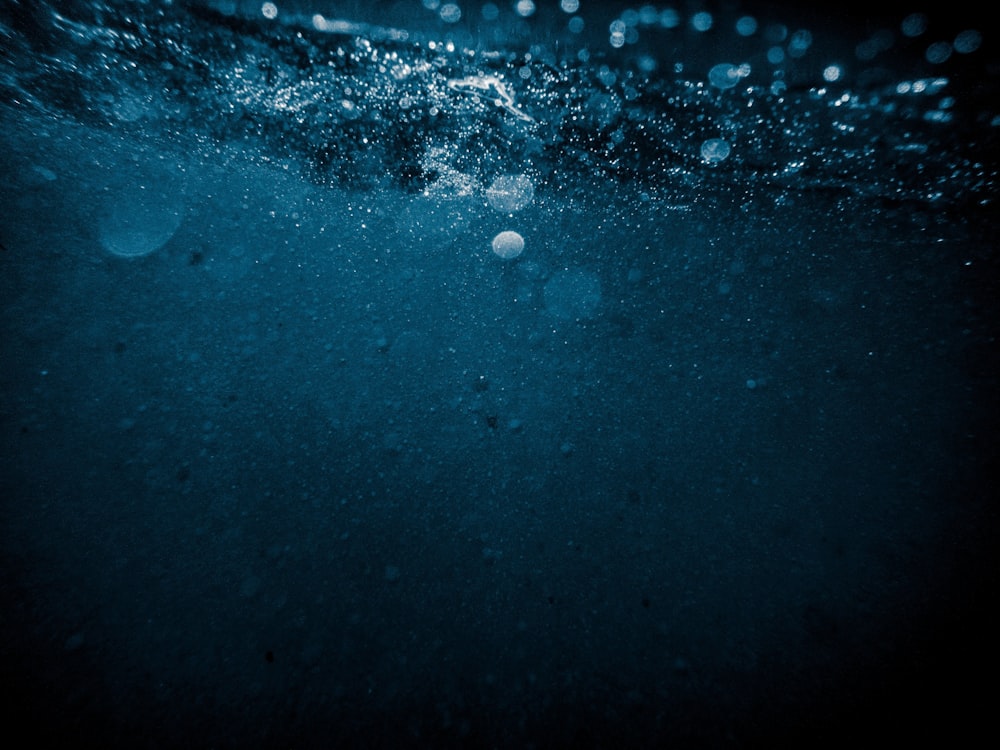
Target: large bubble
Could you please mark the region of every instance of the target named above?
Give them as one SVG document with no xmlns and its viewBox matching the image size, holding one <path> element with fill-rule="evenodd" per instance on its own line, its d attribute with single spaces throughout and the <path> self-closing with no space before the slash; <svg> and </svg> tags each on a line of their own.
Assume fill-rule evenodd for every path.
<svg viewBox="0 0 1000 750">
<path fill-rule="evenodd" d="M 486 196 L 489 203 L 495 210 L 505 213 L 512 213 L 520 210 L 527 206 L 532 200 L 534 195 L 534 187 L 532 181 L 526 176 L 522 174 L 515 175 L 502 175 L 496 178 L 486 192 Z"/>
<path fill-rule="evenodd" d="M 702 145 L 700 152 L 704 161 L 711 164 L 718 163 L 725 160 L 731 154 L 731 146 L 726 140 L 717 138 L 707 139 Z"/>
<path fill-rule="evenodd" d="M 109 197 L 98 217 L 98 233 L 101 243 L 108 252 L 121 257 L 141 257 L 156 251 L 169 241 L 181 224 L 185 209 L 184 203 L 177 190 L 177 185 L 170 179 L 163 184 L 150 183 L 130 186 L 115 193 Z"/>
<path fill-rule="evenodd" d="M 543 294 L 545 307 L 552 315 L 565 320 L 585 320 L 595 317 L 601 298 L 601 287 L 599 279 L 594 273 L 580 269 L 567 269 L 555 273 L 545 285 Z"/>
<path fill-rule="evenodd" d="M 717 88 L 724 90 L 733 88 L 744 78 L 750 73 L 749 66 L 745 65 L 737 65 L 729 63 L 721 63 L 712 67 L 708 74 L 709 83 Z"/>
<path fill-rule="evenodd" d="M 518 257 L 522 252 L 524 248 L 524 239 L 519 233 L 512 231 L 505 231 L 496 235 L 492 241 L 492 248 L 494 253 L 502 259 L 509 260 Z"/>
</svg>

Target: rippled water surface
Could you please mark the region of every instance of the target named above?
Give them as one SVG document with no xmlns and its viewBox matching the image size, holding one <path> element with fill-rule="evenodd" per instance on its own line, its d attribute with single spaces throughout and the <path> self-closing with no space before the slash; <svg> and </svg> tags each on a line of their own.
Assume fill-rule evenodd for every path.
<svg viewBox="0 0 1000 750">
<path fill-rule="evenodd" d="M 877 14 L 740 3 L 457 2 L 12 1 L 0 6 L 0 455 L 4 700 L 33 730 L 65 742 L 85 734 L 110 747 L 556 747 L 771 746 L 940 738 L 986 726 L 987 704 L 968 674 L 997 667 L 984 605 L 995 589 L 995 495 L 986 470 L 996 456 L 998 63 L 992 23 L 963 3 Z"/>
</svg>

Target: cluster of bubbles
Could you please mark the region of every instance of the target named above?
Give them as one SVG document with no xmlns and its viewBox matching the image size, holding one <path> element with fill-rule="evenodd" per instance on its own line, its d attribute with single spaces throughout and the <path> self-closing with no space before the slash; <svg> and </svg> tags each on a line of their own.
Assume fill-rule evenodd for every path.
<svg viewBox="0 0 1000 750">
<path fill-rule="evenodd" d="M 652 5 L 645 5 L 637 9 L 626 9 L 610 23 L 608 30 L 608 44 L 615 49 L 638 44 L 643 33 L 681 30 L 686 25 L 693 32 L 704 33 L 718 27 L 719 21 L 709 10 L 701 9 L 694 12 L 685 20 L 675 7 L 658 8 Z M 766 46 L 766 60 L 773 66 L 779 66 L 788 61 L 803 58 L 813 46 L 814 40 L 812 32 L 805 28 L 793 30 L 781 23 L 761 24 L 753 15 L 741 15 L 732 22 L 732 30 L 740 37 L 752 37 L 760 35 Z M 866 63 L 893 49 L 899 33 L 904 39 L 918 40 L 929 32 L 930 24 L 926 14 L 917 12 L 906 16 L 899 22 L 898 31 L 887 28 L 878 29 L 855 47 L 855 56 L 859 62 Z M 952 40 L 940 39 L 929 41 L 923 49 L 923 57 L 930 64 L 943 64 L 955 54 L 966 55 L 980 50 L 983 40 L 981 32 L 970 28 L 959 32 Z M 823 78 L 829 82 L 836 80 L 844 73 L 840 64 L 832 64 L 824 68 Z M 655 67 L 655 61 L 645 57 L 647 66 Z"/>
<path fill-rule="evenodd" d="M 689 30 L 702 35 L 725 24 L 740 38 L 759 37 L 766 47 L 766 62 L 775 67 L 805 57 L 813 46 L 813 33 L 807 28 L 793 29 L 780 22 L 762 23 L 753 15 L 746 14 L 724 19 L 704 8 L 695 10 L 685 17 L 682 10 L 670 5 L 663 7 L 647 4 L 636 8 L 625 9 L 608 24 L 607 42 L 612 49 L 620 49 L 637 45 L 643 37 L 659 33 Z M 447 27 L 465 20 L 474 25 L 480 21 L 496 22 L 506 10 L 522 20 L 535 16 L 538 6 L 534 0 L 513 0 L 505 3 L 485 2 L 478 6 L 478 13 L 467 13 L 459 3 L 439 0 L 421 0 L 421 5 Z M 930 32 L 927 14 L 916 12 L 903 17 L 897 29 L 883 28 L 874 31 L 856 46 L 855 57 L 860 63 L 866 63 L 893 49 L 898 37 L 915 41 Z M 981 31 L 966 28 L 953 38 L 928 41 L 922 55 L 929 64 L 942 64 L 956 54 L 967 55 L 979 50 L 983 40 Z M 582 33 L 586 25 L 581 0 L 559 0 L 558 8 L 567 18 L 565 29 L 575 35 Z M 844 73 L 842 63 L 831 63 L 822 70 L 826 82 L 838 81 Z M 264 19 L 273 20 L 279 16 L 279 6 L 270 0 L 261 3 L 259 13 Z M 640 67 L 651 73 L 659 63 L 652 56 L 642 55 L 638 61 Z M 235 6 L 235 0 L 217 0 L 220 7 Z M 583 57 L 590 57 L 590 50 L 581 50 Z"/>
<path fill-rule="evenodd" d="M 637 9 L 626 9 L 610 23 L 608 41 L 611 47 L 617 49 L 639 43 L 642 33 L 682 30 L 685 26 L 685 20 L 678 9 L 671 7 L 658 8 L 652 5 L 645 5 Z M 774 44 L 788 43 L 787 50 L 791 56 L 802 56 L 811 43 L 811 36 L 808 31 L 803 30 L 790 35 L 786 26 L 774 24 L 764 28 L 764 35 L 766 40 Z M 708 9 L 701 9 L 692 13 L 686 20 L 686 26 L 697 33 L 705 33 L 718 26 L 718 20 Z M 760 31 L 760 24 L 754 16 L 742 15 L 733 22 L 733 29 L 739 37 L 752 37 Z M 777 48 L 773 55 L 783 57 L 784 53 Z"/>
<path fill-rule="evenodd" d="M 966 29 L 958 33 L 952 41 L 940 39 L 929 42 L 924 50 L 923 55 L 927 62 L 933 64 L 941 64 L 950 59 L 953 54 L 967 55 L 977 51 L 982 46 L 982 35 L 977 29 Z M 895 34 L 889 29 L 881 29 L 876 31 L 856 46 L 855 53 L 858 60 L 865 62 L 871 61 L 879 55 L 892 49 L 895 42 Z M 905 38 L 917 40 L 929 32 L 929 20 L 925 13 L 911 13 L 902 20 L 899 26 L 899 32 Z"/>
<path fill-rule="evenodd" d="M 463 11 L 459 4 L 452 2 L 441 2 L 441 0 L 422 0 L 423 7 L 436 14 L 443 22 L 451 24 L 459 22 L 463 16 Z M 527 18 L 533 15 L 537 10 L 535 0 L 516 0 L 512 4 L 514 13 L 520 17 Z M 495 2 L 484 2 L 480 8 L 480 16 L 487 21 L 495 21 L 500 17 L 501 9 Z M 578 6 L 578 0 L 563 0 L 564 4 L 575 2 Z"/>
<path fill-rule="evenodd" d="M 185 122 L 203 140 L 261 141 L 270 158 L 298 158 L 311 178 L 363 188 L 394 185 L 440 198 L 477 196 L 508 221 L 532 203 L 536 186 L 551 177 L 624 178 L 647 195 L 669 195 L 713 169 L 712 184 L 726 185 L 733 174 L 744 185 L 834 188 L 904 200 L 986 201 L 995 176 L 956 126 L 992 121 L 986 95 L 962 108 L 945 71 L 889 79 L 864 89 L 846 80 L 853 43 L 839 47 L 847 58 L 829 62 L 806 86 L 790 85 L 795 60 L 826 55 L 826 35 L 737 14 L 731 5 L 724 15 L 645 6 L 619 13 L 607 27 L 598 27 L 586 1 L 473 3 L 423 0 L 413 12 L 434 14 L 433 31 L 416 31 L 403 16 L 397 29 L 364 12 L 350 20 L 294 15 L 294 4 L 254 3 L 251 23 L 234 27 L 225 18 L 237 13 L 236 0 L 205 0 L 217 13 L 191 13 L 182 8 L 147 10 L 126 0 L 108 0 L 128 6 L 129 14 L 95 17 L 72 26 L 72 35 L 90 41 L 71 56 L 47 59 L 44 65 L 7 65 L 0 80 L 10 100 L 37 102 L 40 109 L 63 106 L 151 133 L 159 126 L 170 133 Z M 176 230 L 185 206 L 150 186 L 126 196 L 100 218 L 103 243 L 114 255 L 141 256 L 164 244 Z M 931 62 L 981 50 L 983 36 L 970 28 L 940 42 L 923 15 L 911 14 L 892 30 L 869 32 L 853 52 L 859 61 L 870 61 L 907 40 L 917 40 Z M 519 26 L 533 33 L 537 24 L 554 19 L 571 32 L 587 21 L 593 61 L 549 42 L 496 48 L 462 46 L 459 23 L 486 25 L 485 20 L 504 15 L 493 27 Z M 509 261 L 531 250 L 532 233 L 508 223 L 490 232 L 492 253 Z M 51 30 L 54 40 L 71 34 L 60 20 Z M 141 68 L 143 77 L 106 74 Z M 694 45 L 673 52 L 665 40 Z M 644 49 L 657 58 L 643 68 Z M 69 87 L 79 94 L 71 101 L 62 95 Z M 744 48 L 733 37 L 755 38 Z M 28 51 L 31 39 L 14 39 Z"/>
</svg>

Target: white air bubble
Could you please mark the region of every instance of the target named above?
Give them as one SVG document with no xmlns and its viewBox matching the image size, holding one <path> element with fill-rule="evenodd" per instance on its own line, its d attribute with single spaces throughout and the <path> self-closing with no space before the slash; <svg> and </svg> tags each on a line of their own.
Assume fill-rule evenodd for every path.
<svg viewBox="0 0 1000 750">
<path fill-rule="evenodd" d="M 492 251 L 499 257 L 505 260 L 510 260 L 519 256 L 523 251 L 525 245 L 523 237 L 515 231 L 505 231 L 496 235 L 492 241 Z"/>
</svg>

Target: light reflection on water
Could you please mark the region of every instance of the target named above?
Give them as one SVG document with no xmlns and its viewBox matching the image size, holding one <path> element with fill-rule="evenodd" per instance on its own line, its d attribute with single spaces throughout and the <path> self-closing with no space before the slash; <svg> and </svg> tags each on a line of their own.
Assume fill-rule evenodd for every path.
<svg viewBox="0 0 1000 750">
<path fill-rule="evenodd" d="M 441 191 L 431 184 L 443 174 L 488 186 L 498 174 L 532 170 L 559 180 L 597 174 L 663 191 L 680 178 L 699 180 L 706 165 L 741 186 L 779 184 L 797 190 L 818 188 L 901 201 L 972 205 L 991 198 L 997 130 L 988 92 L 996 87 L 981 32 L 970 26 L 932 43 L 925 16 L 908 15 L 852 33 L 834 24 L 815 28 L 726 9 L 690 14 L 651 5 L 500 7 L 481 13 L 464 9 L 456 19 L 453 4 L 404 2 L 367 4 L 280 3 L 270 10 L 256 3 L 211 2 L 184 4 L 118 17 L 113 12 L 90 18 L 83 3 L 76 18 L 43 9 L 34 13 L 45 33 L 38 38 L 12 30 L 11 37 L 23 42 L 22 62 L 8 67 L 6 88 L 29 106 L 82 119 L 196 140 L 244 138 L 267 158 L 290 155 L 320 179 L 371 187 L 389 181 L 408 188 Z M 512 30 L 510 38 L 473 38 L 492 28 Z M 31 45 L 42 42 L 55 52 L 43 58 L 32 53 Z M 588 35 L 573 30 L 572 18 L 587 18 Z"/>
</svg>

